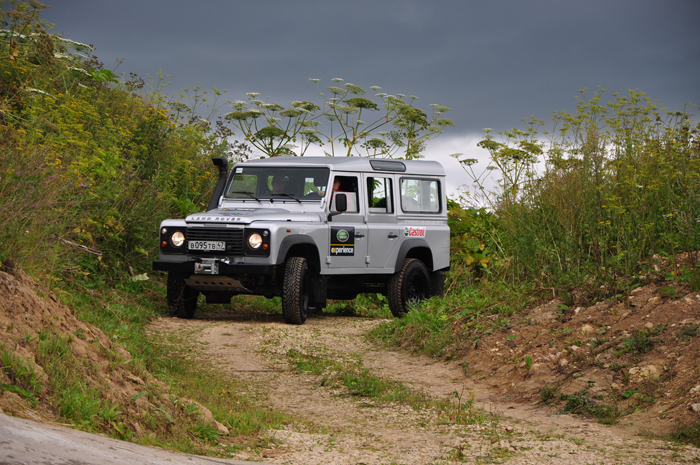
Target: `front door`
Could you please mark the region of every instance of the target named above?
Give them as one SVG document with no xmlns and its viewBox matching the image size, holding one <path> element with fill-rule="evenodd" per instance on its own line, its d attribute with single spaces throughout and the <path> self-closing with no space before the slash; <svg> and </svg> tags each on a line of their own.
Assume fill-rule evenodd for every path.
<svg viewBox="0 0 700 465">
<path fill-rule="evenodd" d="M 365 222 L 366 206 L 362 200 L 360 179 L 358 175 L 345 174 L 334 176 L 342 181 L 338 192 L 344 193 L 348 199 L 348 210 L 332 217 L 329 227 L 330 236 L 326 263 L 329 268 L 340 272 L 344 269 L 366 268 L 367 244 L 367 226 Z"/>
</svg>

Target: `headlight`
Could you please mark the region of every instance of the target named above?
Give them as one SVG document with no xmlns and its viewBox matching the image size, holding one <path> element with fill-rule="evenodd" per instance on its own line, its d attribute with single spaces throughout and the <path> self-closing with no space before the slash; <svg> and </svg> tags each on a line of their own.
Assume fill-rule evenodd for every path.
<svg viewBox="0 0 700 465">
<path fill-rule="evenodd" d="M 183 245 L 185 241 L 185 237 L 183 233 L 181 231 L 177 231 L 172 234 L 171 238 L 171 242 L 175 247 L 179 247 Z"/>
<path fill-rule="evenodd" d="M 248 245 L 253 249 L 257 249 L 262 245 L 263 241 L 262 236 L 258 233 L 252 233 L 248 238 Z"/>
</svg>

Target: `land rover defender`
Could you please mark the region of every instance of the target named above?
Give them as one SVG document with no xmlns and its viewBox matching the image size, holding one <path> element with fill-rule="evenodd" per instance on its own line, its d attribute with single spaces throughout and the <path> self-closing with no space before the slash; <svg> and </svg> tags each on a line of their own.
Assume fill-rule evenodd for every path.
<svg viewBox="0 0 700 465">
<path fill-rule="evenodd" d="M 238 163 L 229 171 L 227 159 L 214 157 L 213 162 L 219 169 L 219 179 L 206 212 L 188 215 L 185 219 L 167 219 L 160 224 L 159 259 L 153 263 L 153 270 L 167 271 L 167 304 L 172 314 L 184 318 L 193 318 L 199 296 L 203 293 L 207 303 L 230 303 L 232 297 L 241 294 L 281 297 L 284 321 L 291 324 L 303 324 L 310 312 L 322 310 L 329 299 L 352 299 L 361 293 L 380 293 L 386 296 L 392 313 L 398 318 L 422 300 L 443 293 L 445 271 L 449 268 L 449 233 L 445 192 L 445 171 L 439 162 L 422 160 L 410 161 L 353 157 L 275 157 Z"/>
</svg>

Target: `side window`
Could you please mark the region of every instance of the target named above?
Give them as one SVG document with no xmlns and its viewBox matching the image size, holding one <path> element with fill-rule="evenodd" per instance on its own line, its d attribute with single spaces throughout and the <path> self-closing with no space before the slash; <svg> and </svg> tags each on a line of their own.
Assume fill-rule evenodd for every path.
<svg viewBox="0 0 700 465">
<path fill-rule="evenodd" d="M 441 208 L 440 203 L 440 195 L 439 184 L 438 180 L 420 179 L 402 178 L 400 181 L 401 207 L 404 212 L 421 213 L 435 213 L 440 212 Z"/>
<path fill-rule="evenodd" d="M 335 208 L 333 196 L 337 193 L 345 193 L 347 200 L 347 213 L 359 213 L 358 204 L 358 178 L 354 176 L 335 176 L 333 181 L 331 199 L 330 210 L 335 212 Z"/>
<path fill-rule="evenodd" d="M 368 177 L 367 182 L 368 204 L 370 213 L 393 213 L 392 178 L 372 177 Z"/>
</svg>

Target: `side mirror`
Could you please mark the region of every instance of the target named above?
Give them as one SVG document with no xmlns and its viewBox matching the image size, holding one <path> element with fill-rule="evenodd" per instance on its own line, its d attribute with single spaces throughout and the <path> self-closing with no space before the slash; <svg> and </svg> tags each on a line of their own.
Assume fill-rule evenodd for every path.
<svg viewBox="0 0 700 465">
<path fill-rule="evenodd" d="M 334 205 L 336 209 L 328 214 L 328 221 L 332 221 L 332 217 L 344 212 L 347 211 L 347 197 L 345 193 L 336 193 L 333 198 Z"/>
</svg>

